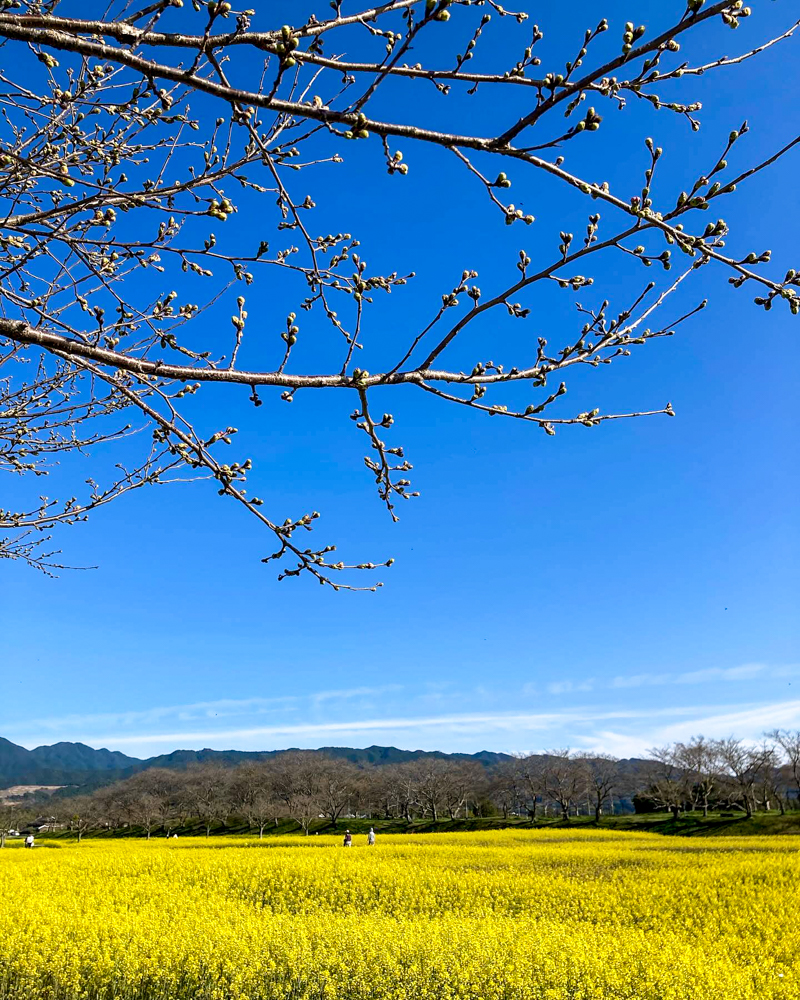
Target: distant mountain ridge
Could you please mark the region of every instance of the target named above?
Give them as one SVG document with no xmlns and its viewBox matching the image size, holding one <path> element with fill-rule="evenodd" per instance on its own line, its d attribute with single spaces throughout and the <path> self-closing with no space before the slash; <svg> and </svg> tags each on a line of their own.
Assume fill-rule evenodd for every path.
<svg viewBox="0 0 800 1000">
<path fill-rule="evenodd" d="M 246 761 L 274 757 L 286 750 L 259 751 L 215 750 L 207 748 L 200 750 L 180 750 L 146 759 L 130 757 L 118 751 L 111 751 L 105 748 L 95 749 L 81 743 L 62 742 L 29 750 L 0 737 L 0 788 L 16 785 L 77 785 L 83 787 L 94 787 L 130 777 L 134 773 L 154 767 L 182 769 L 193 764 L 212 761 L 233 765 Z M 488 767 L 501 761 L 511 759 L 510 755 L 489 751 L 481 751 L 475 754 L 456 753 L 450 754 L 438 751 L 411 751 L 374 745 L 366 748 L 322 747 L 314 751 L 327 756 L 344 758 L 359 764 L 385 765 L 430 757 L 449 759 L 475 760 Z"/>
<path fill-rule="evenodd" d="M 230 767 L 249 760 L 268 759 L 296 748 L 266 751 L 213 750 L 208 748 L 197 750 L 178 750 L 146 759 L 130 757 L 120 752 L 93 748 L 81 743 L 62 742 L 29 750 L 0 737 L 0 789 L 22 785 L 50 785 L 71 786 L 71 790 L 65 788 L 63 794 L 81 793 L 131 777 L 135 773 L 155 767 L 181 770 L 196 763 L 217 762 Z M 358 764 L 381 766 L 428 758 L 476 761 L 489 768 L 501 762 L 513 759 L 509 754 L 484 750 L 473 754 L 402 749 L 375 745 L 364 748 L 323 746 L 311 752 L 346 759 Z M 617 764 L 621 788 L 634 787 L 636 775 L 647 765 L 646 761 L 632 758 L 620 760 Z"/>
</svg>

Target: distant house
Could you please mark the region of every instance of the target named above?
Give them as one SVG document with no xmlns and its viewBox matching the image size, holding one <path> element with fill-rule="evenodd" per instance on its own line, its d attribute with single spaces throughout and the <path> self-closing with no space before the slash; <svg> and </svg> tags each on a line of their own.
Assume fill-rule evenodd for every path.
<svg viewBox="0 0 800 1000">
<path fill-rule="evenodd" d="M 37 828 L 39 833 L 52 832 L 56 830 L 65 828 L 65 824 L 57 822 L 55 817 L 39 817 L 32 825 Z"/>
</svg>

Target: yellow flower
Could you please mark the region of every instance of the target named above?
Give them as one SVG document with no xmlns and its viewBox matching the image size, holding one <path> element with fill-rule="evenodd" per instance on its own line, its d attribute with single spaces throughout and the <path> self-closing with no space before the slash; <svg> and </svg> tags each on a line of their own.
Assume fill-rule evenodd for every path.
<svg viewBox="0 0 800 1000">
<path fill-rule="evenodd" d="M 382 836 L 379 848 L 341 851 L 339 837 L 277 838 L 260 842 L 237 838 L 168 841 L 91 841 L 57 850 L 0 850 L 0 1000 L 357 1000 L 687 1000 L 795 1000 L 800 994 L 800 924 L 795 913 L 800 881 L 799 847 L 791 838 L 727 839 L 710 844 L 652 835 L 585 831 L 514 831 L 416 836 Z"/>
</svg>

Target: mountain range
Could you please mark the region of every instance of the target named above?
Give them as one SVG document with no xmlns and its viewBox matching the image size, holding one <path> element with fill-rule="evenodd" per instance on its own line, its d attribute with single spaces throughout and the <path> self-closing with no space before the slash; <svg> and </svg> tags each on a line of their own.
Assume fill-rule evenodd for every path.
<svg viewBox="0 0 800 1000">
<path fill-rule="evenodd" d="M 268 758 L 285 751 L 246 752 L 233 750 L 219 751 L 209 749 L 195 750 L 181 750 L 145 759 L 130 757 L 120 752 L 93 748 L 81 743 L 62 742 L 29 750 L 0 737 L 0 788 L 23 785 L 74 786 L 87 790 L 130 777 L 134 773 L 154 767 L 182 769 L 192 764 L 213 761 L 233 765 L 244 761 Z M 363 749 L 343 747 L 321 747 L 316 752 L 328 756 L 344 758 L 360 764 L 391 764 L 427 757 L 475 760 L 488 767 L 511 757 L 506 754 L 486 751 L 470 754 L 402 750 L 394 747 L 371 746 Z"/>
</svg>

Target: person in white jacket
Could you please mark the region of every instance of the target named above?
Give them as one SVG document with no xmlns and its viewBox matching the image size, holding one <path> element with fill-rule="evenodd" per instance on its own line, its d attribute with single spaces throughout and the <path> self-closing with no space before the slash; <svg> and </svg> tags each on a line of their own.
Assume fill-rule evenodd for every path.
<svg viewBox="0 0 800 1000">
<path fill-rule="evenodd" d="M 375 835 L 374 828 L 371 827 L 368 834 L 368 846 L 374 846 L 375 842 Z"/>
</svg>

